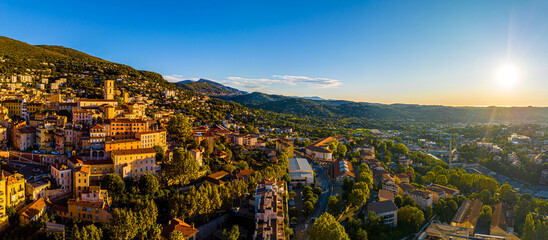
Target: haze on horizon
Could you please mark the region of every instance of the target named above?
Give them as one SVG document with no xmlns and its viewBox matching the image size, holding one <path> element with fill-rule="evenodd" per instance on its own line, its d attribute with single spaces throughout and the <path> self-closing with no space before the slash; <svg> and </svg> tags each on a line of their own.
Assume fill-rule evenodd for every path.
<svg viewBox="0 0 548 240">
<path fill-rule="evenodd" d="M 328 99 L 341 99 L 366 102 L 427 104 L 469 106 L 548 106 L 548 63 L 548 29 L 543 23 L 548 22 L 548 1 L 471 1 L 288 1 L 260 2 L 252 1 L 164 2 L 134 1 L 130 4 L 106 1 L 86 2 L 64 1 L 19 1 L 10 0 L 0 2 L 0 35 L 35 44 L 59 45 L 76 49 L 104 59 L 163 74 L 168 81 L 204 78 L 211 79 L 242 90 L 281 94 L 291 96 L 317 96 Z"/>
</svg>

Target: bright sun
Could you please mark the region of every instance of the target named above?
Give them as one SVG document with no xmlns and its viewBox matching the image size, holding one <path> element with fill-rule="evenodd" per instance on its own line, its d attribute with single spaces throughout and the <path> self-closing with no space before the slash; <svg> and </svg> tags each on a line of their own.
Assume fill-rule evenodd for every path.
<svg viewBox="0 0 548 240">
<path fill-rule="evenodd" d="M 518 82 L 519 78 L 519 71 L 514 65 L 508 64 L 501 66 L 496 73 L 496 79 L 501 86 L 506 87 L 511 87 L 515 85 Z"/>
</svg>

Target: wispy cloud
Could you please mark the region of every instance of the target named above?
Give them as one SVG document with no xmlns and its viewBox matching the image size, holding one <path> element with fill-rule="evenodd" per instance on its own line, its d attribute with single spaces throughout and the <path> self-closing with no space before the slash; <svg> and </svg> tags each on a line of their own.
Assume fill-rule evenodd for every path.
<svg viewBox="0 0 548 240">
<path fill-rule="evenodd" d="M 246 88 L 246 90 L 253 91 L 264 91 L 265 87 L 272 85 L 281 85 L 304 86 L 316 88 L 333 88 L 342 85 L 342 82 L 339 80 L 327 78 L 318 78 L 303 76 L 281 75 L 273 75 L 273 78 L 254 78 L 232 77 L 228 77 L 229 81 L 225 83 L 231 84 Z"/>
<path fill-rule="evenodd" d="M 172 75 L 163 75 L 163 78 L 168 81 L 171 82 L 177 82 L 185 80 L 191 80 L 195 81 L 199 79 L 197 78 L 186 78 L 181 75 L 177 75 L 176 74 Z"/>
<path fill-rule="evenodd" d="M 297 85 L 298 84 L 303 84 L 308 85 L 313 87 L 324 88 L 329 88 L 336 87 L 342 85 L 342 82 L 338 80 L 334 79 L 326 78 L 317 78 L 302 76 L 298 76 L 284 75 L 282 76 L 278 75 L 274 75 L 274 77 L 288 81 L 291 84 Z"/>
</svg>

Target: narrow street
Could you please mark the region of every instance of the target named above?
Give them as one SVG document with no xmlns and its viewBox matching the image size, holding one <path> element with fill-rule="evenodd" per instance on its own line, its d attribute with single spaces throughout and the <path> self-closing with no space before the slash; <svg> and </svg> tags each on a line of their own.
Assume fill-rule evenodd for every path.
<svg viewBox="0 0 548 240">
<path fill-rule="evenodd" d="M 309 226 L 313 225 L 312 218 L 317 218 L 323 214 L 326 210 L 327 205 L 327 201 L 329 197 L 332 193 L 332 185 L 329 177 L 326 171 L 318 164 L 313 160 L 307 157 L 301 153 L 295 150 L 295 157 L 300 158 L 306 158 L 314 171 L 316 175 L 316 186 L 322 188 L 323 192 L 319 197 L 316 205 L 314 210 L 306 220 L 305 220 L 296 227 L 296 230 L 304 233 Z"/>
</svg>

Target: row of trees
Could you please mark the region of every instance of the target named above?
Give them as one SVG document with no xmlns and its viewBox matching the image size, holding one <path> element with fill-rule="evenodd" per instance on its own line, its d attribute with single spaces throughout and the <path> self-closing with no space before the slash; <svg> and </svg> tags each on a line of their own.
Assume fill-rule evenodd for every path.
<svg viewBox="0 0 548 240">
<path fill-rule="evenodd" d="M 234 201 L 244 194 L 248 193 L 248 183 L 241 181 L 237 182 L 228 182 L 221 186 L 211 184 L 206 182 L 197 189 L 193 186 L 190 187 L 190 190 L 183 193 L 177 192 L 170 196 L 168 200 L 170 211 L 170 216 L 175 218 L 188 219 L 191 221 L 205 222 L 210 215 L 221 209 L 230 209 Z"/>
<path fill-rule="evenodd" d="M 318 187 L 313 188 L 309 186 L 305 186 L 302 192 L 304 205 L 303 203 L 303 209 L 306 215 L 310 214 L 313 211 L 318 199 L 318 198 L 322 193 L 322 189 Z"/>
</svg>

